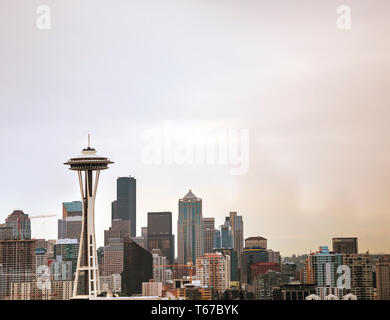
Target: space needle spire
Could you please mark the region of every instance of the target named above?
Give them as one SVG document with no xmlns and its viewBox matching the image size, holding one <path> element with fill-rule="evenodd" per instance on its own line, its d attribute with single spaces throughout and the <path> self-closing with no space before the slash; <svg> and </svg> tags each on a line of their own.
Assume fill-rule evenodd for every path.
<svg viewBox="0 0 390 320">
<path fill-rule="evenodd" d="M 82 225 L 78 258 L 72 298 L 75 299 L 87 299 L 96 298 L 100 292 L 100 286 L 95 235 L 95 215 L 94 211 L 97 188 L 100 174 L 100 171 L 108 169 L 108 165 L 113 163 L 110 159 L 96 155 L 96 149 L 91 148 L 90 143 L 90 136 L 88 133 L 88 147 L 83 149 L 80 156 L 72 158 L 64 164 L 69 166 L 69 169 L 78 172 L 79 183 L 82 201 Z"/>
</svg>

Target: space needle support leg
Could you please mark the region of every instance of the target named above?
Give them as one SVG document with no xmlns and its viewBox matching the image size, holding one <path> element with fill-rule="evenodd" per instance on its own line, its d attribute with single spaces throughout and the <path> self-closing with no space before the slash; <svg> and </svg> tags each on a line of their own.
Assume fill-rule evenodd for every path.
<svg viewBox="0 0 390 320">
<path fill-rule="evenodd" d="M 100 280 L 98 266 L 98 262 L 95 260 L 97 259 L 96 242 L 95 232 L 93 232 L 93 262 L 94 270 L 93 268 L 95 281 L 94 284 L 95 288 L 94 289 L 96 293 L 96 294 L 100 294 Z M 96 172 L 94 189 L 93 192 L 93 199 L 97 199 L 96 198 L 97 189 L 100 175 L 100 170 L 97 170 Z M 95 230 L 95 219 L 93 219 L 93 229 L 91 230 Z"/>
<path fill-rule="evenodd" d="M 78 256 L 76 272 L 75 279 L 73 287 L 73 298 L 77 297 L 78 285 L 81 259 L 83 242 L 83 237 L 80 236 L 80 240 Z M 82 172 L 78 170 L 78 175 L 80 187 L 81 196 L 83 201 L 82 211 L 82 215 L 84 219 L 86 214 L 84 204 L 85 199 L 83 187 L 83 183 Z M 82 222 L 82 227 L 81 234 L 85 233 L 84 232 L 84 225 Z"/>
</svg>

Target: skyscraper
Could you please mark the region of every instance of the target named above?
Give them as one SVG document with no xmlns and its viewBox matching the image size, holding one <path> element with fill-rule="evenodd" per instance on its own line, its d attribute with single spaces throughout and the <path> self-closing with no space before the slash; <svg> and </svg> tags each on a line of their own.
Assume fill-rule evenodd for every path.
<svg viewBox="0 0 390 320">
<path fill-rule="evenodd" d="M 69 160 L 65 165 L 68 165 L 70 170 L 78 171 L 79 184 L 83 206 L 82 207 L 82 226 L 80 240 L 79 254 L 77 264 L 77 269 L 74 284 L 73 298 L 89 298 L 96 297 L 100 292 L 100 281 L 99 277 L 97 255 L 95 233 L 95 202 L 98 183 L 101 170 L 108 169 L 108 165 L 113 163 L 107 158 L 98 156 L 95 149 L 91 148 L 88 142 L 88 147 L 82 150 L 82 154 Z"/>
<path fill-rule="evenodd" d="M 112 203 L 112 220 L 131 220 L 131 237 L 136 237 L 136 179 L 132 177 L 119 177 L 117 180 L 117 200 Z"/>
<path fill-rule="evenodd" d="M 58 239 L 75 239 L 80 240 L 81 231 L 82 223 L 82 201 L 73 201 L 71 202 L 63 202 L 62 206 L 63 208 L 63 214 L 62 219 L 58 219 Z"/>
<path fill-rule="evenodd" d="M 230 267 L 230 256 L 219 253 L 208 253 L 204 255 L 197 258 L 196 265 L 196 276 L 200 281 L 202 287 L 211 287 L 218 291 L 220 294 L 230 287 L 231 276 Z"/>
<path fill-rule="evenodd" d="M 6 227 L 12 228 L 12 239 L 15 240 L 24 240 L 31 239 L 31 221 L 27 214 L 20 210 L 16 210 L 8 216 L 5 223 Z"/>
<path fill-rule="evenodd" d="M 142 294 L 142 283 L 148 281 L 153 278 L 153 259 L 152 254 L 147 251 L 141 247 L 133 241 L 129 239 L 125 239 L 123 246 L 123 263 L 122 282 L 121 287 L 122 293 L 129 296 L 135 294 Z"/>
<path fill-rule="evenodd" d="M 202 199 L 196 197 L 190 190 L 183 199 L 179 200 L 178 235 L 178 264 L 182 265 L 191 262 L 194 266 L 197 258 L 203 255 L 204 249 L 202 221 Z"/>
<path fill-rule="evenodd" d="M 334 238 L 332 239 L 333 245 L 333 252 L 335 253 L 348 254 L 357 254 L 358 252 L 358 238 Z"/>
<path fill-rule="evenodd" d="M 373 269 L 370 263 L 370 256 L 367 252 L 367 254 L 342 254 L 342 261 L 343 265 L 347 265 L 350 269 L 350 281 L 351 289 L 346 292 L 351 293 L 356 296 L 358 300 L 372 300 L 374 297 Z"/>
<path fill-rule="evenodd" d="M 307 279 L 311 278 L 311 282 L 316 284 L 317 290 L 317 294 L 322 298 L 328 294 L 329 292 L 343 294 L 342 290 L 337 290 L 337 280 L 339 275 L 337 272 L 338 267 L 342 264 L 342 254 L 330 252 L 327 246 L 321 246 L 318 252 L 310 254 L 308 257 L 307 272 L 311 276 L 307 275 Z"/>
<path fill-rule="evenodd" d="M 80 201 L 74 201 L 70 202 L 64 202 L 62 203 L 63 207 L 63 217 L 61 218 L 65 219 L 68 217 L 78 216 L 82 216 L 82 202 Z"/>
<path fill-rule="evenodd" d="M 204 236 L 203 234 L 204 244 L 204 253 L 213 253 L 214 244 L 215 226 L 215 219 L 213 218 L 203 218 L 203 228 Z"/>
<path fill-rule="evenodd" d="M 174 236 L 172 233 L 172 212 L 149 212 L 148 214 L 147 237 L 147 247 L 150 253 L 154 249 L 161 249 L 161 255 L 166 257 L 168 260 L 168 264 L 174 264 Z"/>
<path fill-rule="evenodd" d="M 238 260 L 238 267 L 241 268 L 241 257 L 243 249 L 244 241 L 244 232 L 243 221 L 242 216 L 238 216 L 236 212 L 230 212 L 229 217 L 226 217 L 225 222 L 225 226 L 230 224 L 232 234 L 233 242 L 233 249 L 237 252 Z"/>
<path fill-rule="evenodd" d="M 390 255 L 380 257 L 378 261 L 376 263 L 376 276 L 377 296 L 377 300 L 390 300 Z"/>
</svg>

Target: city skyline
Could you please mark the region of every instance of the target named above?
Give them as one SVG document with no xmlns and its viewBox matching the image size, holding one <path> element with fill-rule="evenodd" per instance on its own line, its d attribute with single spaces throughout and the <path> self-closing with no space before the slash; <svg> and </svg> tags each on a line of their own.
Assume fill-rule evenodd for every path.
<svg viewBox="0 0 390 320">
<path fill-rule="evenodd" d="M 387 0 L 365 1 L 349 0 L 353 13 L 351 30 L 339 30 L 336 24 L 339 1 L 314 2 L 293 0 L 283 4 L 267 1 L 224 2 L 191 0 L 185 3 L 177 0 L 141 2 L 118 0 L 115 5 L 85 0 L 82 4 L 72 0 L 52 3 L 52 29 L 39 31 L 37 24 L 37 4 L 5 0 L 0 3 L 0 39 L 7 50 L 0 50 L 0 95 L 1 99 L 0 140 L 2 174 L 0 216 L 2 221 L 17 208 L 30 215 L 61 214 L 61 202 L 79 200 L 75 178 L 65 172 L 61 162 L 85 144 L 85 136 L 91 132 L 93 145 L 103 154 L 108 154 L 117 163 L 102 177 L 96 205 L 96 229 L 98 246 L 103 244 L 103 233 L 111 224 L 111 202 L 116 199 L 116 178 L 131 175 L 137 179 L 137 235 L 147 223 L 147 212 L 170 211 L 177 222 L 177 201 L 190 189 L 203 200 L 203 217 L 215 217 L 215 226 L 223 224 L 225 216 L 234 210 L 244 218 L 245 238 L 258 235 L 269 239 L 269 246 L 286 255 L 306 253 L 330 242 L 332 237 L 358 237 L 361 252 L 384 253 L 390 251 L 390 174 L 388 169 L 390 157 L 388 120 L 390 116 L 388 79 L 390 44 L 388 36 L 390 4 Z M 145 149 L 161 138 L 161 145 L 167 144 L 175 133 L 179 133 L 178 146 L 200 142 L 206 147 L 215 133 L 238 133 L 247 138 L 248 171 L 240 175 L 231 174 L 235 162 L 221 163 L 221 157 L 212 163 L 188 164 L 166 161 L 154 165 L 144 160 Z M 32 221 L 33 237 L 56 238 L 57 222 L 55 218 Z M 93 112 L 93 122 L 84 127 Z"/>
</svg>

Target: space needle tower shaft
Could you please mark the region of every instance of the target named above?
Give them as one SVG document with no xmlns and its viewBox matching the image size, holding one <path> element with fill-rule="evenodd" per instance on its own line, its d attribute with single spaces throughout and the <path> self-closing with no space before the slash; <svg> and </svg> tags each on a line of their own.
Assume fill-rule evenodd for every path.
<svg viewBox="0 0 390 320">
<path fill-rule="evenodd" d="M 69 166 L 69 170 L 77 171 L 79 182 L 82 201 L 82 224 L 77 265 L 72 298 L 75 299 L 87 299 L 96 298 L 100 293 L 100 285 L 95 236 L 95 203 L 96 195 L 100 173 L 100 171 L 108 169 L 108 165 L 113 163 L 107 158 L 98 156 L 95 149 L 91 148 L 90 143 L 90 137 L 88 134 L 88 147 L 82 150 L 81 156 L 72 158 L 64 164 Z"/>
</svg>

